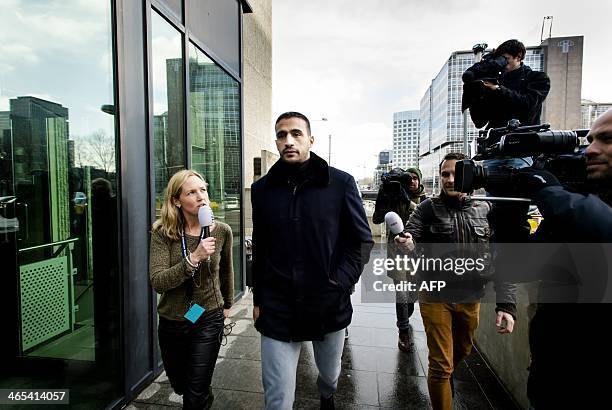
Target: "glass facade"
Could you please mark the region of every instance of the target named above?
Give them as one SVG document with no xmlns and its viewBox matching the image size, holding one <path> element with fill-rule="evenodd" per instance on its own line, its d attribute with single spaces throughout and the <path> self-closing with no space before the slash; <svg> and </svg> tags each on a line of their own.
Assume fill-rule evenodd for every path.
<svg viewBox="0 0 612 410">
<path fill-rule="evenodd" d="M 5 320 L 0 345 L 0 389 L 69 389 L 69 408 L 95 409 L 122 408 L 163 371 L 157 346 L 155 296 L 149 284 L 148 265 L 150 229 L 158 211 L 167 181 L 178 170 L 192 167 L 204 173 L 211 185 L 217 219 L 228 223 L 233 229 L 236 294 L 242 292 L 242 148 L 240 27 L 245 1 L 201 2 L 178 0 L 9 1 L 0 12 L 0 36 L 3 45 L 0 59 L 0 253 L 3 295 L 0 304 Z M 206 27 L 209 38 L 202 38 L 186 21 Z M 214 61 L 199 50 L 211 50 Z"/>
<path fill-rule="evenodd" d="M 8 322 L 3 331 L 1 350 L 3 372 L 0 378 L 0 388 L 71 388 L 70 403 L 78 403 L 85 408 L 100 408 L 122 395 L 119 305 L 120 293 L 118 251 L 120 245 L 118 207 L 117 150 L 118 140 L 115 130 L 114 59 L 111 1 L 74 2 L 48 1 L 12 3 L 3 9 L 0 26 L 3 43 L 12 45 L 0 57 L 3 75 L 0 79 L 0 255 L 3 262 L 3 289 L 10 290 L 3 295 L 2 308 Z M 57 25 L 71 28 L 58 30 Z"/>
<path fill-rule="evenodd" d="M 225 72 L 193 44 L 189 44 L 189 130 L 191 138 L 191 154 L 192 168 L 203 174 L 209 185 L 208 189 L 215 218 L 230 225 L 234 234 L 233 251 L 236 292 L 243 288 L 241 270 L 241 240 L 240 231 L 241 223 L 240 214 L 242 197 L 241 193 L 240 90 L 238 82 Z"/>
<path fill-rule="evenodd" d="M 425 155 L 430 151 L 431 147 L 431 85 L 426 91 L 420 102 L 420 125 L 419 148 L 419 156 Z"/>
<path fill-rule="evenodd" d="M 155 182 L 155 209 L 158 216 L 163 200 L 164 190 L 171 176 L 178 171 L 186 168 L 184 144 L 184 73 L 182 55 L 182 35 L 154 10 L 151 14 L 151 24 L 152 54 L 151 58 L 153 95 L 153 158 Z"/>
</svg>

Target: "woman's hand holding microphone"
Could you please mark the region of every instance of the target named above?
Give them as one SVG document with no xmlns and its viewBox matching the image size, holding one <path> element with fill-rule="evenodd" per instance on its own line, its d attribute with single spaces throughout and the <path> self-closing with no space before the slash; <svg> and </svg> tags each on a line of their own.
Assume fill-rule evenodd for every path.
<svg viewBox="0 0 612 410">
<path fill-rule="evenodd" d="M 209 257 L 215 253 L 215 237 L 208 237 L 202 240 L 201 240 L 196 249 L 190 255 L 191 262 L 196 265 L 203 261 L 207 260 Z"/>
</svg>

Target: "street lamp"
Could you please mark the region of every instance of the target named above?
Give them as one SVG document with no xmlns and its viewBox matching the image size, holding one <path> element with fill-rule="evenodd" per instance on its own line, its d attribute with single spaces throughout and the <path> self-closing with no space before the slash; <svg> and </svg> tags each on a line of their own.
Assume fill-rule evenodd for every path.
<svg viewBox="0 0 612 410">
<path fill-rule="evenodd" d="M 541 43 L 543 42 L 544 28 L 546 20 L 550 20 L 549 35 L 548 39 L 549 38 L 551 38 L 552 34 L 552 28 L 553 20 L 553 16 L 544 16 L 543 19 L 542 23 L 541 36 Z"/>
<path fill-rule="evenodd" d="M 331 165 L 331 134 L 329 134 L 328 139 L 328 164 Z M 328 118 L 326 117 L 322 117 L 322 118 L 314 120 L 311 121 L 313 122 L 327 122 L 328 120 Z"/>
<path fill-rule="evenodd" d="M 331 132 L 328 137 L 328 141 L 329 145 L 328 150 L 328 165 L 331 166 L 331 136 L 332 138 Z"/>
</svg>

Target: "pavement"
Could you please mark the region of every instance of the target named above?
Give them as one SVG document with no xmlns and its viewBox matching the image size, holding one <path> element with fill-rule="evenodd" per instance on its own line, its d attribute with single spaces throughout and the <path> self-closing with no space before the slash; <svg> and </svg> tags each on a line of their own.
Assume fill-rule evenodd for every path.
<svg viewBox="0 0 612 410">
<path fill-rule="evenodd" d="M 427 348 L 425 334 L 417 303 L 411 322 L 415 344 L 412 353 L 403 353 L 397 347 L 397 330 L 395 326 L 395 305 L 388 303 L 360 303 L 359 286 L 353 297 L 354 312 L 342 358 L 342 370 L 335 399 L 336 408 L 344 409 L 431 409 L 426 382 L 427 366 Z M 260 349 L 260 336 L 253 326 L 252 313 L 252 296 L 248 294 L 232 307 L 231 315 L 236 324 L 225 346 L 221 347 L 214 374 L 212 385 L 215 397 L 213 409 L 262 409 L 264 403 L 261 376 Z M 454 376 L 455 395 L 454 400 L 454 409 L 517 409 L 516 405 L 494 375 L 476 348 L 473 352 L 456 370 Z M 302 347 L 297 373 L 296 399 L 294 405 L 295 409 L 319 409 L 319 395 L 316 385 L 317 373 L 311 343 L 305 342 Z M 129 405 L 126 409 L 158 409 L 181 408 L 182 398 L 172 391 L 166 376 L 162 374 Z"/>
</svg>

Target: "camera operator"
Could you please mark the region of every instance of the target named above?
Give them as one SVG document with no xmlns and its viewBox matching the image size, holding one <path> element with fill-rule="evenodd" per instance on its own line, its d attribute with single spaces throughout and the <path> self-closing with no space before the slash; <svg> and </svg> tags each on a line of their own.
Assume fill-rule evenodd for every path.
<svg viewBox="0 0 612 410">
<path fill-rule="evenodd" d="M 385 219 L 385 215 L 389 212 L 396 212 L 405 224 L 418 204 L 426 199 L 423 186 L 420 182 L 422 177 L 421 171 L 414 167 L 406 170 L 395 168 L 383 177 L 383 182 L 379 190 L 376 201 L 375 209 L 372 220 L 374 224 L 381 224 Z M 397 325 L 399 334 L 398 347 L 401 351 L 409 352 L 412 344 L 409 320 L 414 311 L 414 302 L 415 296 L 406 291 L 396 291 L 396 309 Z M 404 271 L 389 270 L 386 275 L 393 279 L 396 285 L 407 278 Z M 392 235 L 388 232 L 387 254 L 389 258 L 395 258 L 395 246 Z"/>
<path fill-rule="evenodd" d="M 518 119 L 522 125 L 532 125 L 540 123 L 542 104 L 547 96 L 550 89 L 550 80 L 546 73 L 532 70 L 529 66 L 523 64 L 526 52 L 525 46 L 520 41 L 514 39 L 503 42 L 495 49 L 490 58 L 483 63 L 477 63 L 466 71 L 469 75 L 464 75 L 464 81 L 468 80 L 464 86 L 464 98 L 462 109 L 469 108 L 471 117 L 476 127 L 496 128 L 506 126 L 509 120 Z M 504 61 L 499 57 L 505 57 L 506 64 L 501 75 L 494 77 L 490 75 L 496 68 L 477 71 L 490 61 Z"/>
<path fill-rule="evenodd" d="M 532 359 L 528 383 L 528 396 L 532 407 L 536 410 L 554 408 L 598 408 L 608 399 L 605 383 L 608 377 L 608 351 L 609 338 L 604 337 L 599 325 L 607 324 L 611 313 L 610 304 L 540 303 L 530 325 L 529 340 Z M 552 242 L 575 242 L 588 243 L 590 247 L 597 243 L 612 243 L 612 203 L 610 195 L 612 188 L 612 110 L 608 110 L 595 121 L 587 137 L 590 144 L 586 150 L 586 168 L 588 180 L 597 185 L 600 191 L 599 195 L 574 193 L 563 188 L 555 176 L 548 171 L 525 168 L 516 171 L 515 182 L 521 195 L 534 199 L 544 218 L 545 239 Z M 596 274 L 594 267 L 583 280 L 588 280 Z M 593 261 L 593 266 L 601 261 Z"/>
<path fill-rule="evenodd" d="M 486 125 L 486 129 L 505 127 L 510 120 L 518 119 L 523 126 L 539 124 L 543 101 L 547 96 L 550 89 L 550 80 L 546 73 L 532 70 L 522 62 L 527 52 L 522 42 L 512 39 L 502 43 L 488 56 L 468 69 L 463 75 L 464 89 L 462 109 L 469 108 L 471 117 L 476 127 L 480 128 Z M 524 242 L 528 240 L 530 229 L 527 216 L 528 206 L 519 204 L 495 203 L 489 215 L 489 219 L 494 233 L 493 242 Z M 516 168 L 528 167 L 533 163 L 530 157 L 524 158 L 498 159 L 485 160 L 484 166 L 490 168 L 509 166 Z M 504 196 L 506 192 L 488 191 L 493 196 Z"/>
</svg>

